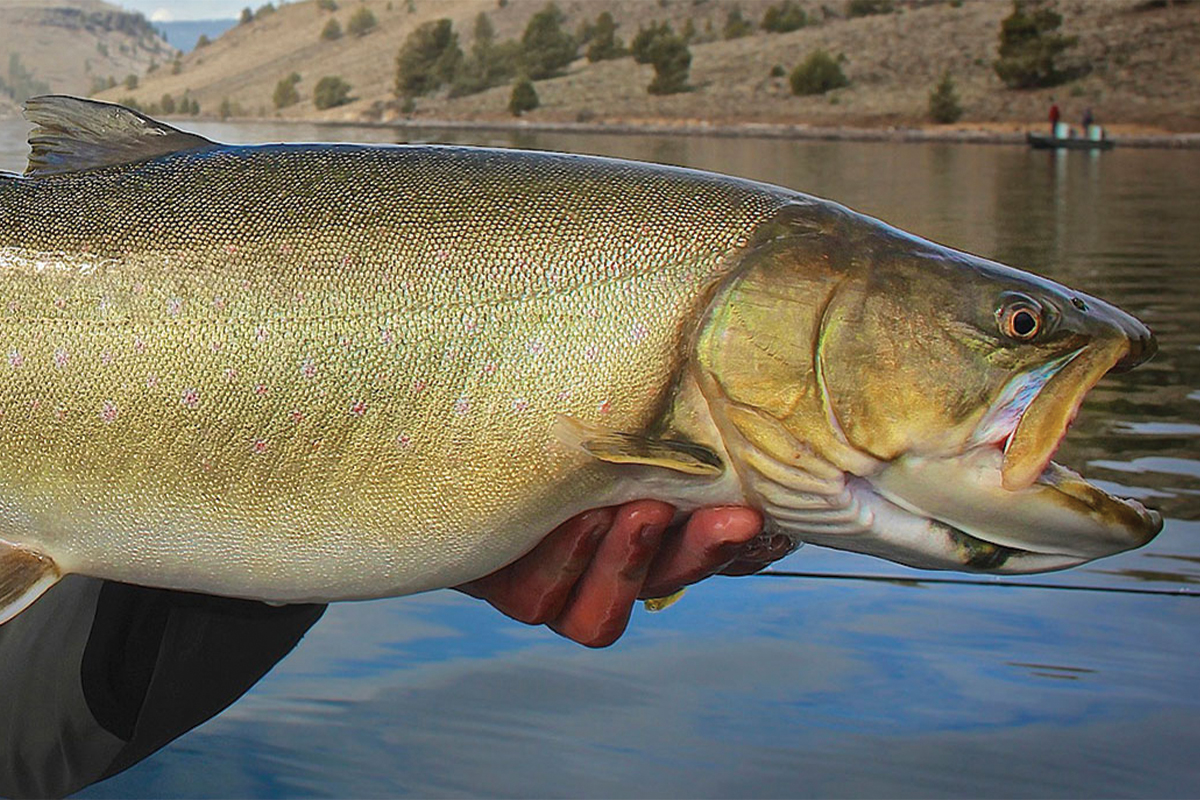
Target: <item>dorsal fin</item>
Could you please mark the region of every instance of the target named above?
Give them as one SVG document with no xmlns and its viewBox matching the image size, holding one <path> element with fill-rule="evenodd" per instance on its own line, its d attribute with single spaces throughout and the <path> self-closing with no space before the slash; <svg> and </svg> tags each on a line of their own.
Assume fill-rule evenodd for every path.
<svg viewBox="0 0 1200 800">
<path fill-rule="evenodd" d="M 31 149 L 26 176 L 44 176 L 137 162 L 172 153 L 215 145 L 203 137 L 181 131 L 120 105 L 61 95 L 48 95 L 29 99 L 25 105 L 25 117 L 37 126 L 31 132 L 28 139 Z"/>
</svg>

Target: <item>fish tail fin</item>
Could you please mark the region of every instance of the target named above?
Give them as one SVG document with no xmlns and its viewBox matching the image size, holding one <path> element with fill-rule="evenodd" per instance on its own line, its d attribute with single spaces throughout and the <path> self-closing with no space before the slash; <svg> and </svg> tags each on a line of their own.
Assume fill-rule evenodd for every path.
<svg viewBox="0 0 1200 800">
<path fill-rule="evenodd" d="M 54 560 L 37 550 L 0 541 L 0 624 L 7 622 L 29 606 L 60 579 L 62 574 Z"/>
</svg>

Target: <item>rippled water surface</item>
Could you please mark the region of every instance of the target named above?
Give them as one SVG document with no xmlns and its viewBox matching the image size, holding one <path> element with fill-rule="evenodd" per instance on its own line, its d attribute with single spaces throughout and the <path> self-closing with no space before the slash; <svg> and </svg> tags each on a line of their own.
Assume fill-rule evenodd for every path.
<svg viewBox="0 0 1200 800">
<path fill-rule="evenodd" d="M 1160 355 L 1134 372 L 1108 377 L 1090 396 L 1059 457 L 1112 491 L 1142 499 L 1168 517 L 1164 532 L 1144 549 L 1031 581 L 997 579 L 961 585 L 869 558 L 806 547 L 777 566 L 780 571 L 896 578 L 890 581 L 778 575 L 709 580 L 663 614 L 636 613 L 630 633 L 610 650 L 590 651 L 504 619 L 476 602 L 453 593 L 331 606 L 295 650 L 228 710 L 126 771 L 80 792 L 80 797 L 509 796 L 1194 796 L 1200 784 L 1200 599 L 1193 594 L 1200 572 L 1200 152 L 1117 149 L 1103 154 L 1031 152 L 1023 147 L 473 133 L 421 131 L 420 139 L 599 153 L 705 168 L 774 182 L 833 199 L 927 237 L 1044 274 L 1114 302 L 1143 319 L 1159 334 Z M 381 129 L 196 124 L 196 131 L 224 141 L 396 140 Z M 24 125 L 0 119 L 0 169 L 22 167 Z"/>
</svg>

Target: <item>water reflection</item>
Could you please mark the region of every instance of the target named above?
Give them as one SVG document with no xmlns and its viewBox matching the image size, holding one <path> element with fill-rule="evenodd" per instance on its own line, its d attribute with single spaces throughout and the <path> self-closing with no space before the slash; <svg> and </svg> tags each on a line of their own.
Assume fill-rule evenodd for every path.
<svg viewBox="0 0 1200 800">
<path fill-rule="evenodd" d="M 24 613 L 0 628 L 0 797 L 60 797 L 127 769 L 232 704 L 292 649 L 325 610 L 323 605 L 297 605 L 275 608 L 259 603 L 137 587 L 69 575 Z"/>
</svg>

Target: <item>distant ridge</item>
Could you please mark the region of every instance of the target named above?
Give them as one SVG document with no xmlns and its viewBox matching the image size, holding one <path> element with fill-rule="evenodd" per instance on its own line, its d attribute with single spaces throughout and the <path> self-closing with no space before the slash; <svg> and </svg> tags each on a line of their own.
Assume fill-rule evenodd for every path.
<svg viewBox="0 0 1200 800">
<path fill-rule="evenodd" d="M 211 41 L 217 39 L 226 31 L 238 24 L 236 18 L 222 19 L 190 20 L 155 22 L 151 24 L 165 36 L 168 43 L 183 53 L 187 53 L 192 51 L 201 35 L 207 36 Z"/>
<path fill-rule="evenodd" d="M 0 103 L 0 111 L 11 110 L 30 96 L 49 92 L 85 95 L 111 83 L 123 83 L 131 76 L 138 82 L 151 68 L 167 64 L 175 58 L 176 52 L 142 15 L 99 0 L 0 0 L 0 94 L 8 103 Z"/>
</svg>

